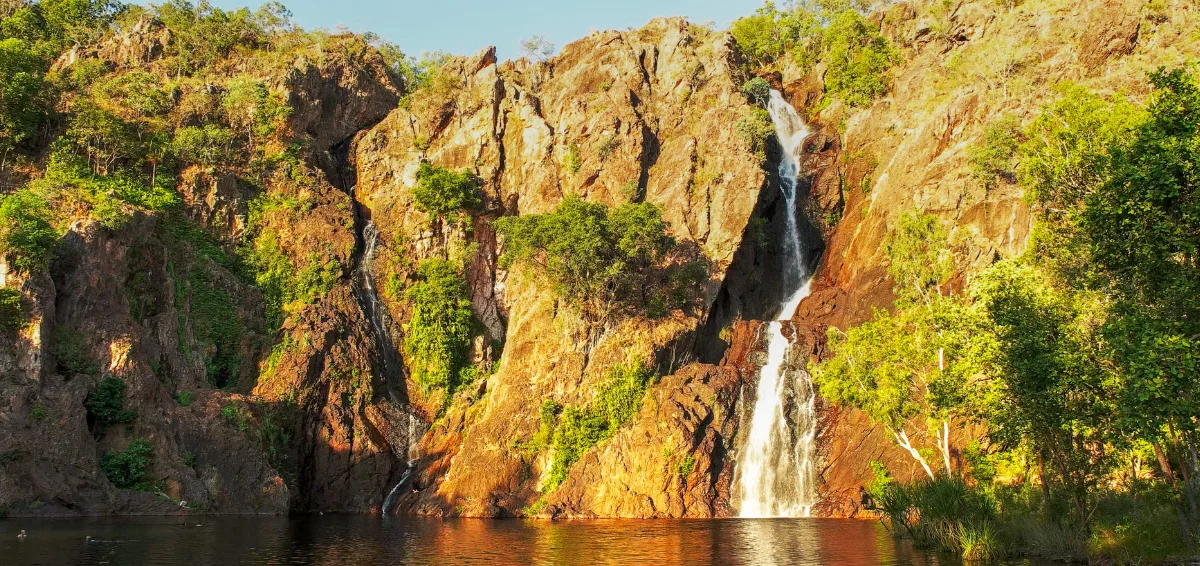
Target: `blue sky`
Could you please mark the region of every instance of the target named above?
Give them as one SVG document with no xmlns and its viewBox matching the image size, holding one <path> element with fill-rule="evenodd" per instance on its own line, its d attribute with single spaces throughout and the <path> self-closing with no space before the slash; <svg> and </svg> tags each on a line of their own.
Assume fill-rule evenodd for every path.
<svg viewBox="0 0 1200 566">
<path fill-rule="evenodd" d="M 762 4 L 762 0 L 425 0 L 283 0 L 299 24 L 307 28 L 333 29 L 340 24 L 355 32 L 372 31 L 397 44 L 407 54 L 416 56 L 425 51 L 442 50 L 457 54 L 470 54 L 490 45 L 496 45 L 500 59 L 517 57 L 520 38 L 541 34 L 560 47 L 595 30 L 639 27 L 655 16 L 683 15 L 697 22 L 713 22 L 722 28 L 738 16 L 751 13 Z M 226 9 L 247 6 L 254 8 L 261 4 L 259 0 L 212 0 L 213 5 Z"/>
</svg>

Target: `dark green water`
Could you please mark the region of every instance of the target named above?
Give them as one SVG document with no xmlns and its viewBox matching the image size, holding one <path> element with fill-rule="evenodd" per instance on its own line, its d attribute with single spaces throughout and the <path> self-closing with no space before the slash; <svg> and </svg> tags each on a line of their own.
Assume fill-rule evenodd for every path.
<svg viewBox="0 0 1200 566">
<path fill-rule="evenodd" d="M 151 564 L 196 566 L 226 564 L 308 564 L 331 565 L 386 564 L 684 564 L 936 565 L 957 563 L 947 558 L 918 551 L 889 535 L 877 522 L 836 520 L 710 520 L 668 521 L 610 520 L 553 522 L 513 520 L 451 520 L 328 515 L 311 517 L 215 517 L 48 520 L 12 519 L 0 521 L 0 565 L 32 565 Z M 25 541 L 18 541 L 16 535 L 22 527 L 30 533 Z M 89 534 L 99 542 L 86 543 Z"/>
</svg>

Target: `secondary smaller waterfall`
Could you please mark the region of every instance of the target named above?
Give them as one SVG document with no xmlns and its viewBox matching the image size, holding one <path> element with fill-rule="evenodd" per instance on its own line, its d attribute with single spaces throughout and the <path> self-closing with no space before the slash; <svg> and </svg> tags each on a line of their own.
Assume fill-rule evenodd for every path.
<svg viewBox="0 0 1200 566">
<path fill-rule="evenodd" d="M 740 517 L 808 517 L 816 500 L 815 438 L 816 430 L 815 395 L 807 373 L 793 368 L 790 360 L 792 344 L 783 327 L 793 316 L 800 303 L 809 293 L 811 275 L 796 216 L 796 203 L 799 178 L 799 159 L 803 141 L 809 134 L 808 127 L 792 106 L 787 103 L 779 92 L 772 90 L 768 107 L 783 154 L 778 170 L 785 207 L 785 230 L 782 240 L 780 277 L 785 296 L 777 320 L 766 326 L 767 362 L 761 369 L 748 437 L 743 446 L 737 465 L 740 494 L 738 509 Z"/>
<path fill-rule="evenodd" d="M 419 442 L 423 434 L 423 423 L 413 414 L 409 412 L 407 426 L 407 466 L 401 477 L 386 496 L 381 507 L 382 515 L 388 515 L 394 507 L 401 492 L 401 488 L 407 484 L 415 470 L 420 456 Z"/>
</svg>

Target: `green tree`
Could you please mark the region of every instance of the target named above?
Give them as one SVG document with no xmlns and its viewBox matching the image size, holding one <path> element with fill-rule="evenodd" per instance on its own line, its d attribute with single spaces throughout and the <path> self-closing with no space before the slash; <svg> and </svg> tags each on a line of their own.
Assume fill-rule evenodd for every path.
<svg viewBox="0 0 1200 566">
<path fill-rule="evenodd" d="M 85 399 L 84 405 L 89 415 L 100 425 L 106 425 L 132 422 L 136 415 L 134 411 L 124 409 L 124 398 L 127 385 L 123 380 L 110 376 L 104 378 L 94 391 L 90 392 Z"/>
<path fill-rule="evenodd" d="M 678 245 L 666 232 L 666 225 L 657 206 L 647 203 L 627 203 L 611 209 L 601 204 L 587 202 L 571 194 L 551 213 L 500 218 L 494 225 L 504 238 L 504 251 L 499 263 L 506 269 L 520 263 L 545 276 L 561 298 L 582 309 L 585 316 L 600 322 L 618 310 L 643 311 L 655 301 L 669 299 L 676 308 L 684 305 L 676 299 L 690 295 L 703 275 L 693 262 L 665 265 L 669 253 Z"/>
<path fill-rule="evenodd" d="M 843 10 L 834 15 L 824 35 L 824 49 L 821 58 L 827 65 L 825 80 L 826 91 L 840 95 L 850 106 L 865 106 L 873 100 L 887 92 L 888 86 L 887 72 L 899 56 L 875 26 L 870 24 L 862 14 L 854 10 Z"/>
<path fill-rule="evenodd" d="M 1019 116 L 1008 115 L 990 123 L 985 127 L 983 138 L 968 150 L 968 160 L 974 175 L 985 187 L 989 188 L 1000 178 L 1010 181 L 1015 181 L 1015 173 L 1012 162 L 1018 148 L 1024 137 Z"/>
<path fill-rule="evenodd" d="M 42 100 L 45 89 L 43 77 L 43 60 L 30 50 L 30 45 L 18 38 L 0 39 L 0 173 L 2 173 L 9 154 L 16 146 L 34 134 L 37 128 L 45 119 L 45 108 Z"/>
<path fill-rule="evenodd" d="M 454 171 L 433 165 L 427 162 L 421 162 L 417 175 L 417 184 L 413 187 L 412 192 L 417 208 L 429 214 L 438 233 L 444 235 L 443 224 L 455 224 L 459 222 L 461 213 L 478 207 L 481 201 L 481 193 L 477 178 L 468 170 Z"/>
<path fill-rule="evenodd" d="M 960 298 L 940 292 L 952 272 L 946 235 L 936 216 L 911 211 L 903 213 L 884 245 L 890 261 L 889 272 L 895 281 L 896 313 L 878 310 L 873 319 L 844 332 L 832 327 L 828 335 L 829 358 L 813 370 L 823 396 L 834 403 L 859 408 L 891 435 L 896 443 L 910 454 L 931 479 L 935 472 L 908 432 L 915 424 L 919 433 L 923 423 L 933 437 L 947 475 L 953 474 L 951 459 L 951 427 L 976 413 L 973 405 L 987 398 L 975 379 L 996 345 L 980 332 L 984 322 L 979 313 Z"/>
<path fill-rule="evenodd" d="M 970 293 L 985 311 L 999 348 L 988 373 L 1000 390 L 999 401 L 986 413 L 990 437 L 1011 448 L 1025 441 L 1030 441 L 1039 460 L 1041 482 L 1047 491 L 1056 480 L 1071 498 L 1076 525 L 1084 530 L 1091 511 L 1089 496 L 1107 470 L 1111 454 L 1107 442 L 1113 427 L 1114 406 L 1108 392 L 1111 381 L 1094 323 L 1097 303 L 1085 294 L 1074 293 L 1055 284 L 1044 272 L 1011 259 L 998 263 L 974 281 Z"/>
<path fill-rule="evenodd" d="M 453 261 L 432 258 L 418 265 L 418 281 L 405 293 L 413 308 L 411 320 L 407 326 L 404 345 L 415 381 L 426 389 L 443 388 L 452 392 L 459 386 L 462 371 L 470 365 L 468 355 L 477 324 L 472 311 L 466 284 Z"/>
<path fill-rule="evenodd" d="M 11 265 L 23 271 L 30 271 L 46 267 L 52 258 L 52 251 L 58 240 L 58 234 L 51 224 L 52 217 L 49 206 L 41 196 L 27 189 L 19 191 L 0 200 L 0 253 L 12 258 Z"/>
<path fill-rule="evenodd" d="M 263 82 L 244 78 L 237 78 L 228 85 L 228 91 L 222 99 L 221 104 L 235 130 L 245 135 L 251 151 L 256 151 L 263 140 L 273 135 L 283 127 L 291 112 L 291 107 L 286 105 L 280 95 L 271 92 Z"/>
<path fill-rule="evenodd" d="M 743 55 L 751 66 L 760 67 L 772 64 L 789 52 L 798 51 L 806 53 L 812 50 L 810 44 L 819 45 L 819 23 L 813 11 L 802 8 L 778 10 L 773 2 L 768 1 L 752 15 L 739 18 L 731 24 L 730 31 Z"/>
</svg>

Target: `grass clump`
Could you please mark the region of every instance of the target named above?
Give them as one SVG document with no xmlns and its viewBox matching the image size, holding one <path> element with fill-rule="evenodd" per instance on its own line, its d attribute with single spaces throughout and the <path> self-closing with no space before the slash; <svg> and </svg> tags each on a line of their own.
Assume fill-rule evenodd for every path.
<svg viewBox="0 0 1200 566">
<path fill-rule="evenodd" d="M 85 336 L 81 333 L 73 329 L 65 327 L 57 327 L 54 333 L 54 344 L 53 351 L 55 358 L 57 370 L 68 378 L 81 374 L 91 375 L 100 372 L 100 365 L 89 354 Z"/>
</svg>

